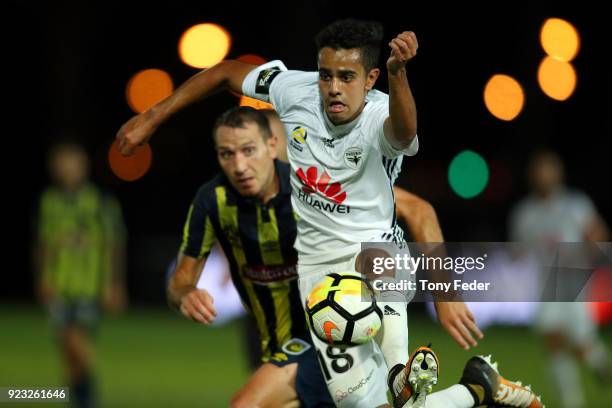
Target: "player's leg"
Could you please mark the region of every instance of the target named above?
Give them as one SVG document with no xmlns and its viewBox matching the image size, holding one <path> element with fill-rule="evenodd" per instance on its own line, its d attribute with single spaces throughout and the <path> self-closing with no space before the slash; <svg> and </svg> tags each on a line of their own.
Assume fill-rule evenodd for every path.
<svg viewBox="0 0 612 408">
<path fill-rule="evenodd" d="M 560 404 L 569 407 L 576 407 L 587 406 L 580 380 L 580 372 L 579 361 L 582 361 L 597 374 L 599 378 L 604 379 L 610 375 L 610 362 L 607 350 L 597 335 L 596 327 L 591 317 L 586 303 L 577 302 L 573 303 L 565 303 L 545 304 L 539 318 L 539 324 L 543 334 L 546 347 L 549 354 L 549 361 L 551 376 L 554 382 Z"/>
<path fill-rule="evenodd" d="M 375 339 L 379 346 L 389 369 L 387 382 L 392 395 L 394 406 L 423 406 L 426 396 L 431 392 L 432 386 L 437 382 L 437 359 L 430 349 L 417 350 L 413 356 L 409 358 L 409 342 L 407 304 L 412 295 L 394 290 L 382 290 L 376 292 L 377 304 L 383 313 L 382 327 Z M 354 257 L 353 262 L 355 269 L 371 280 L 378 280 L 384 283 L 393 283 L 403 280 L 412 280 L 415 276 L 407 271 L 401 271 L 395 268 L 387 269 L 382 272 L 374 272 L 374 259 L 381 257 L 409 256 L 408 250 L 399 248 L 387 243 L 380 247 L 372 246 L 362 251 Z M 414 358 L 421 359 L 415 370 L 410 370 Z M 414 376 L 422 363 L 423 369 L 418 376 Z M 412 385 L 408 380 L 413 380 Z M 411 372 L 413 377 L 409 378 Z"/>
<path fill-rule="evenodd" d="M 549 372 L 555 388 L 556 393 L 562 407 L 578 407 L 585 406 L 585 399 L 580 380 L 580 369 L 577 358 L 573 353 L 566 321 L 571 321 L 572 308 L 570 303 L 559 302 L 555 303 L 543 302 L 540 306 L 536 320 L 536 327 L 543 337 L 549 360 Z M 571 324 L 568 330 L 571 331 Z"/>
<path fill-rule="evenodd" d="M 459 384 L 431 395 L 427 401 L 427 408 L 450 407 L 459 407 L 455 404 L 460 398 L 463 402 L 465 395 L 461 386 L 468 390 L 472 397 L 472 406 L 478 406 L 482 405 L 500 407 L 535 408 L 542 408 L 543 404 L 538 396 L 531 390 L 530 386 L 524 386 L 519 382 L 513 382 L 501 376 L 496 363 L 491 362 L 491 356 L 476 356 L 468 360 Z M 449 401 L 454 401 L 455 405 L 449 404 L 439 401 L 438 397 L 442 397 Z M 460 397 L 460 391 L 464 395 Z"/>
<path fill-rule="evenodd" d="M 98 316 L 97 308 L 93 302 L 67 302 L 57 299 L 50 305 L 51 322 L 55 329 L 66 375 L 72 390 L 77 407 L 88 407 L 95 406 L 95 395 L 93 375 L 93 353 L 91 341 L 91 336 L 97 324 Z"/>
<path fill-rule="evenodd" d="M 542 333 L 549 360 L 549 372 L 551 376 L 558 399 L 562 407 L 581 407 L 585 405 L 583 390 L 580 384 L 579 366 L 578 361 L 572 352 L 565 334 L 560 331 L 547 330 Z"/>
<path fill-rule="evenodd" d="M 383 407 L 388 405 L 386 377 L 388 370 L 378 346 L 375 342 L 370 342 L 357 346 L 346 348 L 340 348 L 331 346 L 317 337 L 311 332 L 312 339 L 320 366 L 319 373 L 324 378 L 328 392 L 336 406 L 340 407 L 361 408 Z M 352 257 L 348 257 L 348 259 L 328 265 L 298 265 L 300 295 L 303 299 L 307 297 L 314 285 L 328 273 L 354 270 L 351 266 Z"/>
<path fill-rule="evenodd" d="M 424 407 L 427 395 L 431 393 L 432 387 L 437 383 L 438 375 L 438 367 L 439 363 L 437 357 L 429 347 L 419 347 L 413 354 L 406 364 L 398 364 L 390 369 L 388 375 L 388 386 L 392 396 L 393 407 Z"/>
<path fill-rule="evenodd" d="M 346 348 L 334 347 L 318 339 L 313 333 L 312 337 L 319 364 L 319 375 L 323 377 L 329 394 L 337 407 L 363 408 L 380 407 L 388 406 L 386 378 L 387 370 L 382 354 L 375 343 L 371 342 L 358 346 Z"/>
<path fill-rule="evenodd" d="M 543 408 L 540 399 L 532 391 L 529 386 L 523 387 L 520 382 L 512 382 L 502 377 L 497 370 L 497 364 L 490 361 L 490 357 L 475 357 L 469 360 L 465 368 L 460 382 L 446 389 L 429 394 L 424 387 L 431 387 L 437 377 L 437 366 L 437 360 L 428 347 L 419 347 L 404 369 L 397 376 L 403 379 L 397 384 L 406 383 L 410 386 L 402 388 L 396 384 L 394 406 L 408 407 L 443 408 L 469 408 L 486 405 L 498 407 Z M 390 381 L 389 388 L 395 386 Z"/>
<path fill-rule="evenodd" d="M 61 339 L 61 345 L 69 379 L 71 384 L 74 395 L 79 407 L 88 407 L 93 406 L 94 395 L 93 385 L 92 362 L 93 356 L 89 334 L 83 328 L 76 325 L 70 325 L 62 330 Z"/>
<path fill-rule="evenodd" d="M 271 363 L 264 363 L 249 379 L 247 383 L 233 396 L 230 406 L 233 408 L 250 407 L 280 407 L 291 408 L 300 406 L 295 387 L 298 364 L 294 363 L 282 366 L 278 366 Z"/>
<path fill-rule="evenodd" d="M 566 318 L 566 330 L 573 349 L 575 354 L 588 368 L 594 372 L 600 381 L 609 383 L 612 379 L 612 363 L 609 352 L 599 335 L 596 324 L 592 316 L 589 303 L 581 302 L 570 303 L 571 311 L 571 317 Z"/>
<path fill-rule="evenodd" d="M 536 408 L 542 408 L 541 400 L 531 390 L 528 386 L 524 387 L 518 382 L 509 381 L 500 375 L 496 363 L 492 363 L 490 357 L 477 356 L 470 359 L 466 365 L 460 383 L 428 395 L 424 405 L 417 398 L 409 407 L 423 406 L 429 408 L 470 408 L 484 405 L 498 407 Z M 406 376 L 410 378 L 418 376 L 422 370 L 413 370 L 419 366 L 412 363 L 419 361 L 414 357 L 420 355 L 418 351 L 413 356 L 409 365 L 412 369 Z"/>
<path fill-rule="evenodd" d="M 319 367 L 314 347 L 307 335 L 302 337 L 290 339 L 281 345 L 273 354 L 269 361 L 261 366 L 250 378 L 246 385 L 232 399 L 231 407 L 298 407 L 309 408 L 314 407 L 321 408 L 334 406 L 326 387 Z"/>
</svg>

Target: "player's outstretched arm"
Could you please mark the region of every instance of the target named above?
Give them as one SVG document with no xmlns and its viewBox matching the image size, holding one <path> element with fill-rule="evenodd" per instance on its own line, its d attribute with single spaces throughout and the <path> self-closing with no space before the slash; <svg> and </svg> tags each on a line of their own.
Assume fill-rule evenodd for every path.
<svg viewBox="0 0 612 408">
<path fill-rule="evenodd" d="M 423 243 L 431 242 L 436 243 L 445 241 L 433 206 L 425 200 L 409 192 L 398 187 L 394 187 L 398 217 L 402 218 L 408 226 L 415 241 Z M 435 306 L 439 321 L 442 326 L 461 347 L 467 350 L 471 346 L 478 346 L 475 338 L 482 339 L 483 335 L 476 323 L 473 315 L 465 303 L 460 301 L 447 302 L 436 301 Z"/>
<path fill-rule="evenodd" d="M 403 149 L 409 146 L 416 135 L 417 125 L 416 106 L 408 81 L 406 73 L 406 63 L 416 56 L 418 45 L 415 33 L 409 31 L 404 31 L 388 43 L 391 49 L 391 54 L 387 61 L 387 65 L 389 88 L 389 118 L 385 121 L 384 128 L 385 135 L 393 146 Z"/>
<path fill-rule="evenodd" d="M 197 288 L 196 284 L 206 258 L 201 260 L 185 255 L 181 255 L 177 263 L 177 267 L 168 284 L 167 292 L 168 300 L 171 306 L 180 311 L 181 314 L 190 319 L 203 324 L 209 324 L 213 322 L 217 314 L 216 310 L 213 305 L 214 299 L 206 290 Z"/>
<path fill-rule="evenodd" d="M 246 75 L 256 66 L 233 60 L 226 60 L 193 76 L 184 83 L 169 96 L 148 110 L 131 118 L 121 127 L 116 136 L 119 141 L 119 148 L 122 154 L 131 155 L 137 146 L 147 142 L 159 126 L 175 114 L 175 113 L 201 99 L 224 89 L 228 89 L 242 94 L 242 83 Z"/>
</svg>

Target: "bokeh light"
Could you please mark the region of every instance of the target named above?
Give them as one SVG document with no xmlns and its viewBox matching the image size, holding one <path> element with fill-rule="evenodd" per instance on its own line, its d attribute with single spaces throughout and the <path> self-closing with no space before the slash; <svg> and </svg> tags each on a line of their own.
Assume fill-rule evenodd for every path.
<svg viewBox="0 0 612 408">
<path fill-rule="evenodd" d="M 540 42 L 545 52 L 551 57 L 557 60 L 567 62 L 571 61 L 578 53 L 580 45 L 580 39 L 579 34 L 575 27 L 570 23 L 564 20 L 557 18 L 551 18 L 546 20 L 541 29 L 540 36 Z"/>
<path fill-rule="evenodd" d="M 127 85 L 126 90 L 126 95 L 127 103 L 134 112 L 139 113 L 145 111 L 158 102 L 170 95 L 173 91 L 174 87 L 173 82 L 169 74 L 162 70 L 158 69 L 146 69 L 139 72 L 132 76 Z"/>
<path fill-rule="evenodd" d="M 538 82 L 543 92 L 551 98 L 559 101 L 563 101 L 569 98 L 573 93 L 575 89 L 577 81 L 577 75 L 571 63 L 560 61 L 550 57 L 545 57 L 541 63 L 538 72 Z"/>
<path fill-rule="evenodd" d="M 517 117 L 520 113 L 524 105 L 524 92 L 519 82 L 510 76 L 501 74 L 496 74 L 491 77 L 485 86 L 484 95 L 484 101 L 487 108 L 492 115 L 501 120 L 510 121 Z"/>
<path fill-rule="evenodd" d="M 448 172 L 449 183 L 453 191 L 459 196 L 465 199 L 473 198 L 481 194 L 488 184 L 489 178 L 489 169 L 485 160 L 477 153 L 470 150 L 464 150 L 457 155 L 451 162 Z"/>
<path fill-rule="evenodd" d="M 115 140 L 109 148 L 108 157 L 109 166 L 115 175 L 120 179 L 126 181 L 134 181 L 139 179 L 145 175 L 150 169 L 152 161 L 152 150 L 149 144 L 137 147 L 133 155 L 125 157 L 119 152 L 117 139 Z"/>
<path fill-rule="evenodd" d="M 196 25 L 186 30 L 179 41 L 179 56 L 184 63 L 195 68 L 208 68 L 222 61 L 228 53 L 231 45 L 231 36 L 224 28 L 216 24 L 208 23 Z"/>
</svg>

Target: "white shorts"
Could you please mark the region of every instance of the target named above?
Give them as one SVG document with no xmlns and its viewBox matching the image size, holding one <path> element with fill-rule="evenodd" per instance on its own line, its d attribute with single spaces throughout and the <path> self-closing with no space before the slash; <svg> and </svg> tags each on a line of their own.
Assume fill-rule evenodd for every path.
<svg viewBox="0 0 612 408">
<path fill-rule="evenodd" d="M 535 324 L 537 330 L 543 333 L 558 332 L 563 334 L 575 345 L 584 345 L 596 341 L 596 326 L 589 309 L 589 303 L 579 302 L 542 302 L 536 315 Z"/>
<path fill-rule="evenodd" d="M 338 407 L 365 408 L 370 408 L 388 404 L 387 393 L 388 388 L 387 381 L 388 370 L 382 353 L 377 343 L 372 341 L 365 344 L 344 349 L 333 347 L 322 341 L 311 332 L 312 337 L 327 386 L 333 400 Z M 338 262 L 326 265 L 298 265 L 299 286 L 301 297 L 305 299 L 314 285 L 328 273 L 339 272 L 355 271 L 354 262 L 357 255 L 338 261 Z"/>
</svg>

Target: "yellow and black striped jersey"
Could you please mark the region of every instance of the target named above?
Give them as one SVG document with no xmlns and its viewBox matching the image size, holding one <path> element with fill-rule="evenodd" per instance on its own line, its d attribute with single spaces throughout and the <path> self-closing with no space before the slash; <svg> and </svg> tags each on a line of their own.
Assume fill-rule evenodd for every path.
<svg viewBox="0 0 612 408">
<path fill-rule="evenodd" d="M 92 184 L 86 184 L 77 191 L 68 192 L 56 187 L 49 187 L 41 196 L 38 224 L 38 240 L 45 248 L 44 264 L 42 266 L 43 280 L 53 288 L 57 295 L 70 299 L 94 298 L 100 295 L 103 287 L 109 284 L 111 277 L 111 246 L 125 239 L 125 229 L 119 203 L 113 196 L 103 193 Z"/>
<path fill-rule="evenodd" d="M 220 243 L 229 261 L 233 282 L 247 310 L 255 317 L 262 341 L 263 360 L 267 361 L 275 350 L 288 340 L 308 334 L 297 282 L 297 254 L 293 247 L 296 236 L 296 222 L 291 203 L 290 164 L 275 160 L 275 169 L 279 179 L 280 192 L 265 205 L 257 198 L 243 197 L 233 188 L 225 176 L 221 174 L 200 188 L 190 208 L 185 226 L 181 252 L 185 255 L 200 259 L 207 256 L 216 241 Z"/>
</svg>

